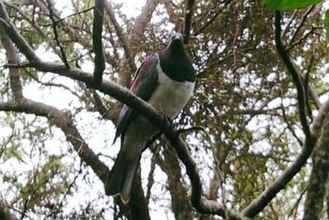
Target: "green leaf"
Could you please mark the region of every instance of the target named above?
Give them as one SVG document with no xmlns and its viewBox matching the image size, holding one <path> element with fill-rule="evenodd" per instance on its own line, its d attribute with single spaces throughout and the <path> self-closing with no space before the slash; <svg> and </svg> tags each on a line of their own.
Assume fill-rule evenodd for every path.
<svg viewBox="0 0 329 220">
<path fill-rule="evenodd" d="M 327 10 L 325 14 L 324 23 L 325 28 L 326 32 L 326 37 L 328 41 L 329 39 L 329 10 Z"/>
<path fill-rule="evenodd" d="M 304 8 L 308 7 L 308 6 L 316 4 L 322 1 L 323 0 L 263 0 L 263 2 L 265 6 L 266 7 L 273 10 L 290 10 Z"/>
<path fill-rule="evenodd" d="M 13 146 L 8 148 L 7 148 L 5 152 L 5 155 L 9 158 L 7 159 L 12 158 L 13 158 L 19 161 L 19 162 L 23 162 L 25 163 L 24 159 L 23 158 L 23 153 L 20 151 L 18 146 Z"/>
</svg>

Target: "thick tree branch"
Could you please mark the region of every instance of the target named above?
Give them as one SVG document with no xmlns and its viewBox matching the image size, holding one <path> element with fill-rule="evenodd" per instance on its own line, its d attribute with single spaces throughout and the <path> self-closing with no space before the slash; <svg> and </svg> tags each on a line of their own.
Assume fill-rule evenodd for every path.
<svg viewBox="0 0 329 220">
<path fill-rule="evenodd" d="M 305 200 L 304 211 L 304 215 L 303 219 L 306 220 L 310 219 L 314 220 L 321 219 L 324 200 L 326 194 L 327 188 L 329 164 L 329 148 L 328 150 L 329 142 L 329 117 L 328 113 L 324 119 L 318 144 L 314 150 L 313 163 L 311 174 L 309 178 L 309 184 Z"/>
<path fill-rule="evenodd" d="M 5 34 L 5 29 L 0 24 L 0 37 L 1 43 L 4 48 L 6 52 L 7 62 L 10 64 L 17 64 L 17 51 L 9 37 Z M 9 68 L 9 73 L 10 85 L 13 96 L 15 101 L 19 102 L 23 97 L 23 90 L 21 81 L 19 75 L 19 69 L 15 68 Z"/>
<path fill-rule="evenodd" d="M 282 43 L 281 36 L 281 17 L 280 12 L 277 11 L 275 14 L 275 41 L 277 50 L 280 57 L 284 63 L 287 69 L 293 80 L 293 82 L 297 90 L 298 107 L 300 119 L 302 125 L 303 131 L 306 137 L 306 139 L 310 137 L 311 135 L 307 119 L 306 108 L 306 97 L 304 88 L 301 76 L 300 75 L 291 60 L 287 52 Z"/>
<path fill-rule="evenodd" d="M 4 16 L 5 10 L 3 3 L 0 0 L 0 13 L 1 23 L 3 23 L 9 36 L 19 49 L 34 66 L 37 70 L 45 72 L 50 72 L 84 82 L 89 87 L 94 88 L 117 99 L 123 103 L 134 109 L 139 113 L 147 118 L 161 130 L 169 140 L 171 144 L 175 149 L 180 159 L 184 164 L 192 186 L 192 197 L 191 195 L 192 205 L 201 213 L 214 214 L 231 219 L 241 219 L 242 217 L 238 214 L 232 211 L 227 210 L 220 204 L 218 202 L 205 199 L 202 195 L 202 187 L 200 177 L 195 163 L 191 157 L 185 142 L 180 138 L 178 132 L 173 128 L 168 120 L 156 112 L 152 106 L 135 96 L 129 91 L 114 83 L 104 80 L 100 85 L 95 86 L 92 74 L 84 72 L 78 69 L 67 69 L 65 65 L 42 62 L 35 54 L 32 48 L 27 43 L 10 22 L 9 19 Z M 30 111 L 30 108 L 26 108 L 26 106 L 22 104 L 18 106 L 22 111 L 25 110 Z M 86 162 L 93 163 L 88 159 L 96 160 L 97 156 L 95 157 L 89 157 L 85 159 Z M 101 172 L 102 173 L 97 173 L 103 181 L 103 178 L 108 175 Z M 40 112 L 45 116 L 46 112 Z M 100 172 L 98 169 L 94 172 Z M 79 144 L 81 144 L 79 139 Z"/>
<path fill-rule="evenodd" d="M 190 36 L 191 29 L 192 23 L 192 19 L 194 11 L 195 0 L 186 0 L 185 16 L 184 33 L 184 44 L 188 44 Z"/>
<path fill-rule="evenodd" d="M 319 109 L 317 117 L 314 120 L 312 124 L 311 131 L 313 137 L 315 138 L 319 136 L 321 131 L 322 126 L 326 116 L 329 112 L 329 99 L 323 104 L 322 104 L 320 109 Z"/>
<path fill-rule="evenodd" d="M 104 0 L 96 0 L 95 3 L 94 13 L 93 28 L 93 33 L 92 37 L 93 43 L 93 49 L 95 54 L 94 69 L 94 80 L 96 85 L 99 85 L 102 81 L 103 74 L 105 67 L 105 61 L 103 45 L 102 41 L 102 37 L 104 18 L 104 7 L 105 5 Z"/>
<path fill-rule="evenodd" d="M 2 1 L 0 1 L 1 6 L 0 7 L 0 22 L 4 27 L 6 31 L 10 30 L 11 31 L 5 33 L 11 38 L 9 39 L 13 39 L 16 31 L 18 34 L 18 32 L 13 24 L 9 22 L 9 17 L 5 8 Z M 39 58 L 36 55 L 31 47 L 23 37 L 20 37 L 16 39 L 15 43 L 18 48 L 22 48 L 20 47 L 26 48 L 26 54 L 24 54 L 31 63 L 35 63 L 40 62 Z"/>
</svg>

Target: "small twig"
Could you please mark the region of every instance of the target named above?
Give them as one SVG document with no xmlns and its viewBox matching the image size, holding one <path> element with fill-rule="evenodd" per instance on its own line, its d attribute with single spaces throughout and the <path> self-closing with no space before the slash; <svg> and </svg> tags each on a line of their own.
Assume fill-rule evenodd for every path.
<svg viewBox="0 0 329 220">
<path fill-rule="evenodd" d="M 223 9 L 224 8 L 221 8 L 217 11 L 216 11 L 214 15 L 200 28 L 196 31 L 195 31 L 194 35 L 196 36 L 200 34 L 212 24 L 221 13 Z M 231 4 L 231 0 L 227 0 L 227 2 L 226 0 L 223 7 L 225 8 L 230 2 Z"/>
<path fill-rule="evenodd" d="M 290 41 L 289 45 L 293 43 L 299 32 L 303 26 L 308 16 L 312 11 L 315 7 L 314 5 L 310 7 L 304 14 L 301 21 L 300 22 L 297 27 L 296 30 L 293 35 Z"/>
<path fill-rule="evenodd" d="M 319 96 L 309 84 L 307 84 L 307 90 L 314 103 L 317 110 L 319 110 L 321 107 L 321 103 L 319 99 Z M 305 75 L 307 76 L 311 73 L 314 62 L 314 56 L 311 56 L 310 62 L 309 62 L 306 73 Z"/>
<path fill-rule="evenodd" d="M 309 31 L 302 37 L 294 42 L 291 42 L 291 43 L 287 48 L 286 50 L 289 51 L 296 47 L 296 46 L 300 44 L 307 39 L 310 35 L 314 33 L 315 29 L 315 28 L 312 27 L 310 31 Z"/>
<path fill-rule="evenodd" d="M 7 147 L 10 142 L 11 142 L 15 135 L 14 131 L 7 139 L 4 143 L 1 143 L 0 154 L 0 158 L 1 158 Z"/>
<path fill-rule="evenodd" d="M 292 23 L 295 19 L 297 15 L 298 10 L 295 10 L 289 20 L 289 21 L 285 27 L 285 28 L 281 36 L 283 38 L 289 30 Z"/>
<path fill-rule="evenodd" d="M 310 89 L 309 82 L 309 73 L 311 72 L 307 71 L 303 81 L 304 85 L 305 94 L 306 98 L 306 107 L 309 118 L 310 118 L 311 122 L 313 121 L 312 109 L 310 103 L 310 94 L 309 87 Z M 313 63 L 313 55 L 310 62 Z"/>
<path fill-rule="evenodd" d="M 3 67 L 4 68 L 31 68 L 35 66 L 35 64 L 29 63 L 24 63 L 16 64 L 6 63 L 8 64 L 4 64 Z"/>
<path fill-rule="evenodd" d="M 303 142 L 298 136 L 293 128 L 292 128 L 290 123 L 289 122 L 288 118 L 286 114 L 285 108 L 281 100 L 281 109 L 283 118 L 287 125 L 288 130 L 290 131 L 295 138 L 301 147 L 302 145 L 303 147 Z"/>
<path fill-rule="evenodd" d="M 92 96 L 94 100 L 93 99 L 94 103 L 94 104 L 99 113 L 101 114 L 104 119 L 110 119 L 111 117 L 109 115 L 109 111 L 103 103 L 101 98 L 97 93 L 95 90 L 91 90 Z"/>
<path fill-rule="evenodd" d="M 69 18 L 72 17 L 86 13 L 94 9 L 96 7 L 91 7 L 86 9 L 85 9 L 81 11 L 79 11 L 75 13 L 73 13 L 62 18 L 58 19 L 54 22 L 57 26 L 58 23 L 60 23 Z M 53 25 L 51 24 L 46 25 L 48 24 L 44 25 L 45 27 Z"/>
<path fill-rule="evenodd" d="M 49 82 L 44 82 L 40 80 L 32 74 L 28 73 L 27 74 L 27 75 L 40 84 L 44 86 L 56 87 L 61 88 L 68 91 L 69 92 L 73 94 L 71 95 L 77 96 L 75 97 L 80 98 L 80 95 L 71 89 L 67 86 L 63 84 L 61 84 L 50 82 L 54 80 L 50 80 Z"/>
<path fill-rule="evenodd" d="M 188 128 L 184 129 L 180 129 L 177 131 L 181 134 L 182 133 L 189 133 L 195 131 L 201 131 L 205 133 L 207 133 L 205 128 L 201 126 L 195 126 Z"/>
<path fill-rule="evenodd" d="M 290 211 L 290 214 L 287 216 L 290 217 L 293 215 L 294 210 L 296 210 L 296 212 L 299 205 L 302 200 L 303 197 L 307 191 L 308 187 L 305 187 L 305 190 L 304 188 L 296 201 Z"/>
<path fill-rule="evenodd" d="M 49 18 L 51 19 L 52 23 L 52 27 L 54 34 L 54 36 L 56 43 L 60 50 L 61 56 L 62 59 L 66 67 L 66 68 L 70 69 L 69 63 L 68 63 L 66 55 L 64 48 L 61 44 L 59 38 L 58 32 L 57 29 L 57 25 L 56 21 L 54 17 L 53 4 L 52 6 L 51 0 L 47 0 L 47 5 L 49 12 Z"/>
<path fill-rule="evenodd" d="M 153 153 L 151 160 L 151 164 L 150 171 L 148 177 L 147 187 L 146 198 L 147 203 L 149 203 L 149 202 L 151 195 L 151 190 L 154 183 L 154 173 L 156 166 L 156 157 Z"/>
<path fill-rule="evenodd" d="M 118 37 L 121 45 L 124 51 L 124 53 L 128 63 L 131 70 L 131 72 L 135 72 L 137 68 L 134 62 L 134 60 L 131 52 L 128 46 L 129 46 L 128 39 L 127 41 L 127 37 L 124 33 L 120 25 L 115 16 L 115 14 L 113 10 L 113 8 L 110 1 L 106 1 L 105 5 L 105 9 L 108 15 L 109 16 L 115 30 L 116 34 Z"/>
<path fill-rule="evenodd" d="M 194 35 L 196 36 L 200 34 L 207 28 L 208 28 L 208 26 L 212 24 L 219 15 L 221 14 L 222 10 L 218 10 L 213 17 L 208 20 L 201 28 L 196 31 Z"/>
</svg>

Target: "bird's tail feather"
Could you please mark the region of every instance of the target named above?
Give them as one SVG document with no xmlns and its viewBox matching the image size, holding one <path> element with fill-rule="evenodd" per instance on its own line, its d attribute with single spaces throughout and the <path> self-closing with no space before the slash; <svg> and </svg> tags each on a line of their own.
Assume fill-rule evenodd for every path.
<svg viewBox="0 0 329 220">
<path fill-rule="evenodd" d="M 129 203 L 131 189 L 133 184 L 136 172 L 139 164 L 139 160 L 141 155 L 136 155 L 132 158 L 127 156 L 127 152 L 124 152 L 120 150 L 119 154 L 111 171 L 109 179 L 106 186 L 106 193 L 107 195 L 111 195 L 120 194 L 121 199 L 124 204 Z"/>
</svg>

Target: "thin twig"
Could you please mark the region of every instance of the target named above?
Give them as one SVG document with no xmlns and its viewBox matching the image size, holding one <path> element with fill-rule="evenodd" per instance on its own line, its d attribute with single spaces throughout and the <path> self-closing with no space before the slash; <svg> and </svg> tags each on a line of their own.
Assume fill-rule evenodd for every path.
<svg viewBox="0 0 329 220">
<path fill-rule="evenodd" d="M 129 50 L 127 36 L 124 34 L 122 29 L 116 18 L 114 13 L 113 8 L 110 1 L 106 1 L 105 5 L 105 9 L 114 27 L 116 34 L 118 37 L 121 45 L 124 51 L 125 56 L 128 62 L 128 64 L 131 70 L 131 72 L 135 72 L 137 68 L 136 67 L 131 51 Z"/>
<path fill-rule="evenodd" d="M 54 16 L 53 6 L 51 2 L 51 0 L 47 0 L 47 5 L 49 12 L 49 18 L 51 19 L 52 23 L 52 27 L 54 35 L 54 40 L 55 38 L 56 43 L 60 50 L 62 60 L 67 68 L 69 69 L 70 68 L 69 64 L 67 60 L 66 54 L 64 48 L 61 44 L 60 40 L 59 39 L 59 35 L 58 33 L 56 20 Z"/>
<path fill-rule="evenodd" d="M 226 0 L 228 1 L 225 1 L 223 8 L 218 9 L 212 17 L 200 28 L 196 31 L 195 31 L 194 35 L 196 36 L 200 34 L 212 24 L 221 13 L 226 6 L 230 3 L 231 3 L 231 0 Z"/>
<path fill-rule="evenodd" d="M 88 12 L 94 9 L 94 7 L 90 7 L 90 8 L 85 9 L 81 11 L 79 11 L 75 13 L 73 13 L 62 18 L 56 20 L 55 23 L 56 24 L 60 23 L 69 18 L 75 16 L 83 14 Z M 43 25 L 46 27 L 51 25 L 53 24 L 49 24 L 47 25 Z"/>
<path fill-rule="evenodd" d="M 287 125 L 288 130 L 290 131 L 295 138 L 301 147 L 302 145 L 303 147 L 303 142 L 298 136 L 293 128 L 292 128 L 290 123 L 289 122 L 288 118 L 286 114 L 285 107 L 282 102 L 281 100 L 281 109 L 283 118 Z"/>
<path fill-rule="evenodd" d="M 151 164 L 150 171 L 148 175 L 147 189 L 146 196 L 146 200 L 148 204 L 150 200 L 152 187 L 154 183 L 154 173 L 156 166 L 156 157 L 153 153 L 151 160 Z"/>
<path fill-rule="evenodd" d="M 312 34 L 315 32 L 315 28 L 313 26 L 310 31 L 309 31 L 302 37 L 294 42 L 290 42 L 292 43 L 285 49 L 288 51 L 292 50 L 294 48 L 298 45 L 302 43 L 304 41 Z"/>
<path fill-rule="evenodd" d="M 309 187 L 305 187 L 305 190 L 304 188 L 295 202 L 293 206 L 290 210 L 288 215 L 289 219 L 293 214 L 293 213 L 295 209 L 297 213 L 297 211 L 298 207 L 308 188 Z"/>
<path fill-rule="evenodd" d="M 293 43 L 296 37 L 303 26 L 308 16 L 312 11 L 315 7 L 315 5 L 314 5 L 310 7 L 303 15 L 302 19 L 298 25 L 295 32 L 294 33 L 290 41 L 289 45 Z"/>
<path fill-rule="evenodd" d="M 289 19 L 289 21 L 285 27 L 285 28 L 281 36 L 283 39 L 289 30 L 292 23 L 295 19 L 297 15 L 298 10 L 295 10 Z"/>
<path fill-rule="evenodd" d="M 310 89 L 309 82 L 309 77 L 310 73 L 308 70 L 306 73 L 303 81 L 305 93 L 306 99 L 306 107 L 308 115 L 312 123 L 313 119 L 312 110 L 310 103 L 310 94 L 309 87 Z M 311 61 L 309 62 L 313 63 L 313 56 L 311 56 Z"/>
</svg>

